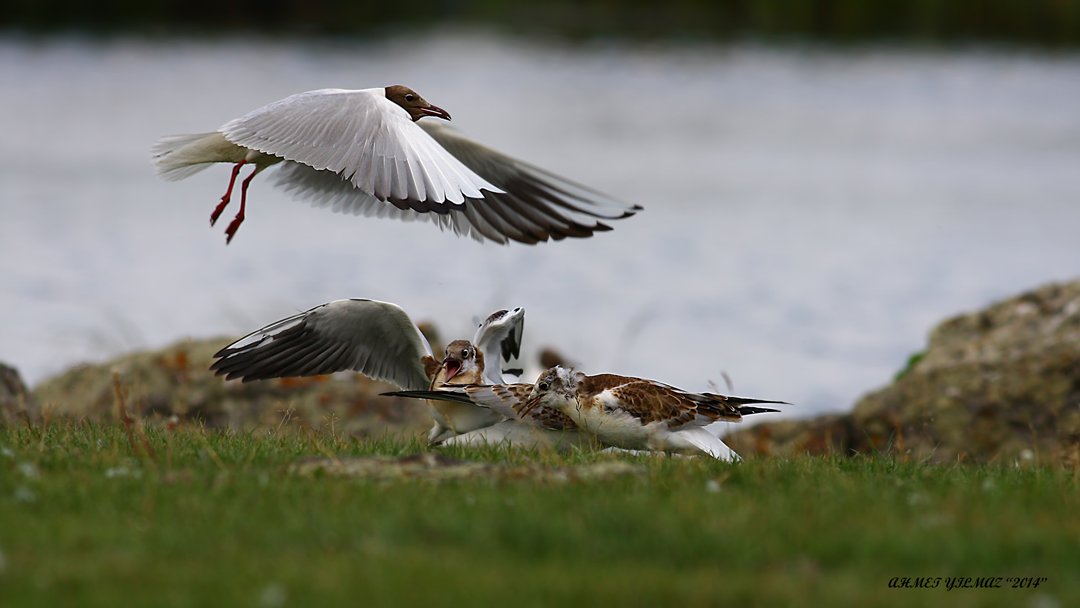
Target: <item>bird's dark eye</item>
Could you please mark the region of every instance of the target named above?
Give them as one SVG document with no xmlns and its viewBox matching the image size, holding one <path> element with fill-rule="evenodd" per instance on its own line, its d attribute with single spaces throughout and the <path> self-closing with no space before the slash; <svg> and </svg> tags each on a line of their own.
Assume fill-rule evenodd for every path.
<svg viewBox="0 0 1080 608">
<path fill-rule="evenodd" d="M 549 387 L 548 383 L 544 382 L 542 382 L 537 385 L 538 390 L 542 391 L 546 391 Z"/>
<path fill-rule="evenodd" d="M 404 98 L 406 101 L 411 102 L 415 100 L 415 95 L 411 94 L 406 94 Z"/>
</svg>

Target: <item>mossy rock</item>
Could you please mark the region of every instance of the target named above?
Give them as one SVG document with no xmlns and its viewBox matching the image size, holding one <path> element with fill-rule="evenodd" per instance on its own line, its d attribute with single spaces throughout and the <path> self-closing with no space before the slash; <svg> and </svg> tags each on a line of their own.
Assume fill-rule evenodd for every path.
<svg viewBox="0 0 1080 608">
<path fill-rule="evenodd" d="M 34 399 L 27 388 L 17 369 L 0 362 L 0 424 L 9 424 L 28 421 L 35 422 L 40 421 L 40 412 Z"/>
<path fill-rule="evenodd" d="M 1080 452 L 1080 281 L 1063 284 L 1051 284 L 991 306 L 982 311 L 951 318 L 932 330 L 928 346 L 889 386 L 863 397 L 849 415 L 832 415 L 809 421 L 791 421 L 762 425 L 736 433 L 728 439 L 736 449 L 748 454 L 789 454 L 797 452 L 855 454 L 886 452 L 912 458 L 946 462 L 967 459 L 983 462 L 1074 461 Z"/>
<path fill-rule="evenodd" d="M 110 421 L 118 419 L 117 381 L 126 409 L 131 415 L 150 420 L 180 420 L 239 431 L 254 431 L 276 428 L 282 424 L 320 429 L 334 423 L 338 431 L 362 436 L 389 431 L 409 434 L 420 433 L 430 422 L 422 402 L 379 396 L 397 387 L 350 372 L 324 376 L 251 382 L 226 381 L 209 370 L 215 352 L 232 341 L 229 337 L 203 340 L 184 340 L 158 351 L 133 353 L 102 364 L 79 366 L 41 383 L 32 392 L 45 417 Z"/>
</svg>

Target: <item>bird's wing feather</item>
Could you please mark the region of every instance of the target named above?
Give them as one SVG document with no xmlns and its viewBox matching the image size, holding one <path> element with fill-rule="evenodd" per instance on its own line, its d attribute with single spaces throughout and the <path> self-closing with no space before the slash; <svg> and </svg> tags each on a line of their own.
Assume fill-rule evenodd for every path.
<svg viewBox="0 0 1080 608">
<path fill-rule="evenodd" d="M 430 383 L 422 358 L 432 356 L 431 348 L 421 332 L 401 308 L 393 304 L 369 300 L 353 299 L 334 301 L 271 324 L 236 341 L 215 354 L 216 361 L 210 368 L 228 379 L 241 378 L 245 381 L 285 377 L 321 375 L 351 369 L 375 379 L 387 381 L 409 390 L 425 389 Z"/>
<path fill-rule="evenodd" d="M 588 221 L 584 223 L 549 213 L 543 208 L 537 209 L 521 202 L 518 197 L 500 195 L 499 199 L 468 199 L 463 208 L 450 205 L 430 207 L 430 213 L 396 201 L 385 202 L 355 187 L 351 181 L 331 171 L 319 170 L 305 164 L 285 161 L 273 175 L 273 185 L 284 189 L 297 199 L 338 212 L 371 217 L 382 217 L 406 221 L 432 221 L 442 229 L 450 229 L 456 234 L 482 242 L 489 240 L 502 244 L 513 241 L 529 244 L 572 237 L 585 238 L 599 231 L 608 231 L 610 227 L 600 222 Z"/>
<path fill-rule="evenodd" d="M 641 210 L 639 206 L 626 204 L 540 168 L 508 156 L 463 136 L 444 124 L 432 121 L 423 121 L 418 124 L 458 160 L 489 182 L 501 189 L 502 193 L 487 192 L 483 199 L 498 205 L 491 208 L 501 210 L 501 220 L 516 224 L 519 229 L 541 231 L 547 229 L 566 230 L 579 225 L 594 230 L 610 229 L 598 223 L 595 219 L 613 220 L 628 217 Z"/>
<path fill-rule="evenodd" d="M 704 428 L 694 427 L 671 433 L 667 438 L 672 447 L 684 449 L 691 446 L 717 459 L 729 461 L 738 461 L 742 458 L 718 437 Z"/>
<path fill-rule="evenodd" d="M 533 384 L 521 383 L 514 384 L 482 385 L 446 385 L 434 390 L 413 390 L 384 393 L 386 395 L 422 399 L 432 399 L 471 404 L 493 410 L 507 418 L 553 430 L 572 430 L 578 428 L 568 416 L 552 408 L 545 407 L 535 408 L 524 418 L 520 414 L 533 388 Z"/>
<path fill-rule="evenodd" d="M 533 385 L 525 383 L 512 383 L 514 384 L 478 385 L 470 386 L 465 389 L 474 404 L 492 409 L 508 418 L 552 430 L 574 430 L 578 427 L 568 416 L 557 410 L 546 406 L 532 409 L 524 418 L 520 414 L 533 389 Z"/>
<path fill-rule="evenodd" d="M 402 208 L 378 199 L 374 196 L 355 187 L 352 182 L 338 174 L 325 170 L 319 170 L 301 163 L 286 161 L 274 172 L 272 185 L 283 189 L 297 199 L 302 200 L 316 207 L 328 208 L 335 212 L 371 217 L 386 218 L 404 221 L 431 221 L 437 215 L 418 212 L 407 206 Z"/>
<path fill-rule="evenodd" d="M 655 381 L 605 374 L 586 377 L 579 388 L 584 398 L 597 397 L 609 399 L 609 405 L 619 407 L 645 424 L 662 422 L 672 429 L 704 426 L 718 420 L 737 422 L 741 420 L 743 413 L 740 404 L 775 403 L 771 401 L 747 399 L 704 393 L 692 393 Z M 756 413 L 766 411 L 776 411 L 765 408 L 747 408 L 745 413 Z"/>
<path fill-rule="evenodd" d="M 442 385 L 439 389 L 427 390 L 412 390 L 383 393 L 387 395 L 423 399 L 429 399 L 471 404 L 493 410 L 506 417 L 514 419 L 519 418 L 515 408 L 520 407 L 524 402 L 532 388 L 531 384 L 519 385 Z"/>
<path fill-rule="evenodd" d="M 384 89 L 360 90 L 326 89 L 297 94 L 266 106 L 225 124 L 219 131 L 232 143 L 341 175 L 356 187 L 378 199 L 412 203 L 424 210 L 443 209 L 447 203 L 460 204 L 467 198 L 482 198 L 480 189 L 499 190 L 455 158 L 412 121 L 405 110 L 385 97 Z"/>
<path fill-rule="evenodd" d="M 502 362 L 519 356 L 524 324 L 524 309 L 519 307 L 511 311 L 502 310 L 492 314 L 479 326 L 472 342 L 483 354 L 485 364 L 484 375 L 486 381 L 491 384 L 501 384 L 505 381 L 502 376 Z"/>
</svg>

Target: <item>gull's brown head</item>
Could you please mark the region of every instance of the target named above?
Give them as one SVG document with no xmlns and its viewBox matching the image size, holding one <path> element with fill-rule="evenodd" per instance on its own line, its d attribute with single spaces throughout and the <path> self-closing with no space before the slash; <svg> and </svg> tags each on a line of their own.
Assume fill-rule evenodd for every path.
<svg viewBox="0 0 1080 608">
<path fill-rule="evenodd" d="M 448 112 L 429 103 L 413 90 L 401 85 L 394 85 L 385 88 L 385 94 L 387 98 L 400 106 L 408 112 L 412 120 L 416 121 L 426 116 L 438 117 L 449 121 L 451 118 Z"/>
<path fill-rule="evenodd" d="M 464 371 L 469 371 L 473 370 L 482 371 L 483 361 L 483 354 L 467 340 L 457 340 L 452 342 L 446 347 L 443 365 L 446 372 L 445 381 L 449 382 L 453 377 Z"/>
</svg>

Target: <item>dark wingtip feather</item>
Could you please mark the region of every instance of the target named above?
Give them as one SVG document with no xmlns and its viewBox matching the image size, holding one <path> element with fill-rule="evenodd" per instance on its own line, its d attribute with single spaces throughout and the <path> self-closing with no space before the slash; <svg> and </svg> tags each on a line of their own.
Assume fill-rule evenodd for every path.
<svg viewBox="0 0 1080 608">
<path fill-rule="evenodd" d="M 381 396 L 391 396 L 418 399 L 427 399 L 456 402 L 468 404 L 473 404 L 471 398 L 466 394 L 451 391 L 429 390 L 424 391 L 397 391 L 380 393 Z"/>
<path fill-rule="evenodd" d="M 745 416 L 748 415 L 762 413 L 777 413 L 781 410 L 770 408 L 759 407 L 745 406 L 739 406 L 738 409 L 741 415 Z"/>
</svg>

